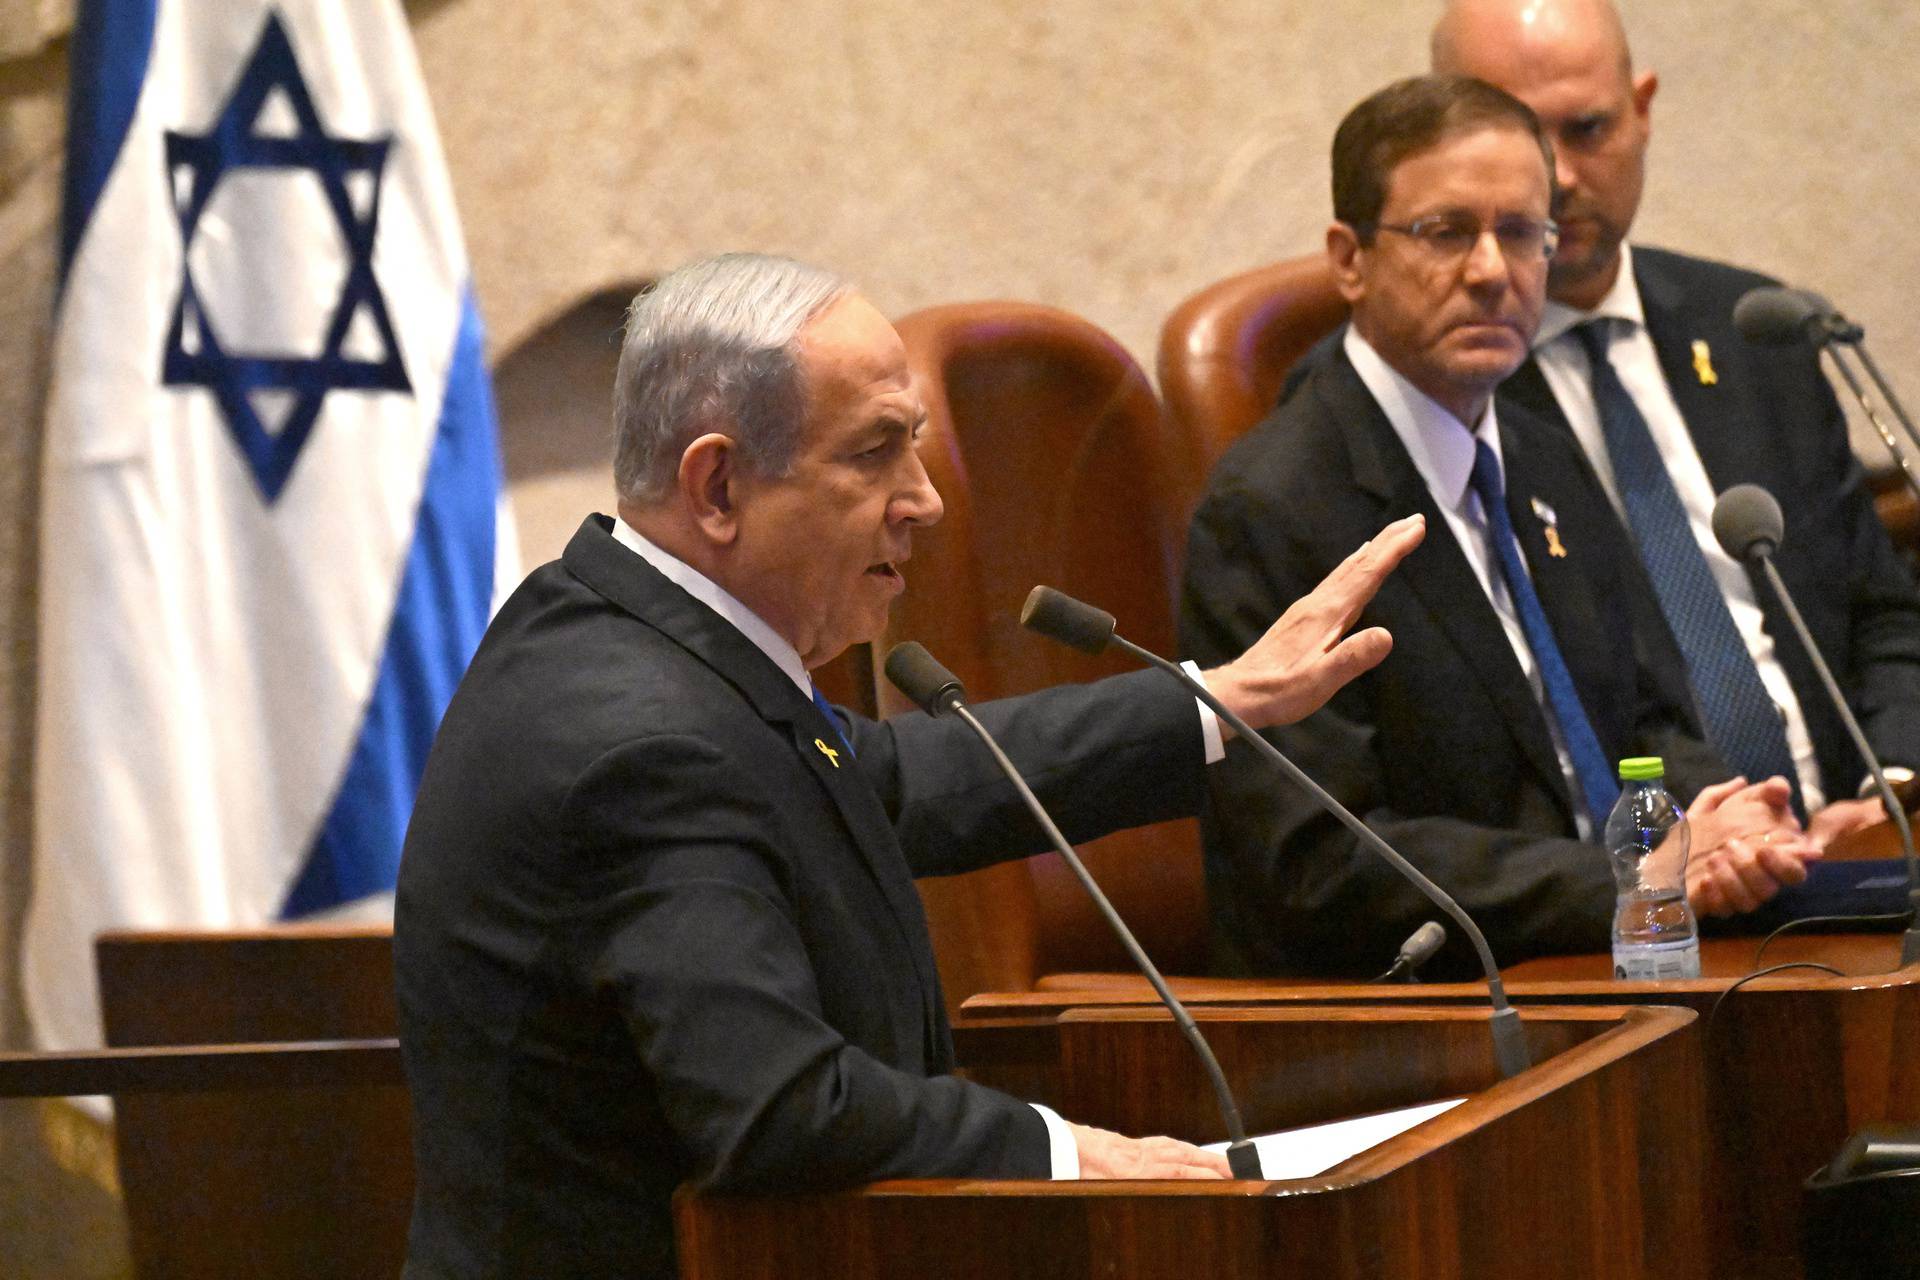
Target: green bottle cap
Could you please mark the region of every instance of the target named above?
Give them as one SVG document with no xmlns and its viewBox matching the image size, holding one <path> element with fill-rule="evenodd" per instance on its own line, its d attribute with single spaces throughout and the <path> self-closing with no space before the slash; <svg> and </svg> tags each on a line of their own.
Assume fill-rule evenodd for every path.
<svg viewBox="0 0 1920 1280">
<path fill-rule="evenodd" d="M 1620 779 L 1630 781 L 1664 779 L 1664 766 L 1663 757 L 1625 757 L 1619 762 L 1618 775 Z"/>
</svg>

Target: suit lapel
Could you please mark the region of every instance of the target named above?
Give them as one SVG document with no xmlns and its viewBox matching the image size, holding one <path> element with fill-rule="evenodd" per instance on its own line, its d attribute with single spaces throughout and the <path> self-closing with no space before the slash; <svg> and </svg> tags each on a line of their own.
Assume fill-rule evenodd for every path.
<svg viewBox="0 0 1920 1280">
<path fill-rule="evenodd" d="M 1716 494 L 1739 483 L 1761 482 L 1766 478 L 1749 464 L 1750 452 L 1739 447 L 1745 438 L 1739 431 L 1695 431 L 1694 423 L 1724 421 L 1731 412 L 1739 389 L 1715 377 L 1710 384 L 1696 366 L 1696 342 L 1704 348 L 1708 362 L 1713 358 L 1708 331 L 1720 332 L 1722 326 L 1710 324 L 1689 306 L 1685 292 L 1661 273 L 1644 253 L 1635 256 L 1635 281 L 1640 293 L 1646 324 L 1668 386 Z M 1723 353 L 1719 366 L 1730 371 L 1734 368 L 1730 350 Z"/>
<path fill-rule="evenodd" d="M 1332 420 L 1344 423 L 1356 484 L 1381 504 L 1380 524 L 1418 512 L 1426 517 L 1428 534 L 1395 576 L 1417 596 L 1484 688 L 1520 751 L 1571 815 L 1571 800 L 1540 707 L 1520 667 L 1499 618 L 1427 486 L 1384 413 L 1342 353 L 1324 390 Z"/>
<path fill-rule="evenodd" d="M 1574 438 L 1571 426 L 1539 367 L 1531 353 L 1518 369 L 1498 387 L 1497 396 L 1500 400 L 1518 404 L 1530 415 L 1566 433 L 1569 440 Z"/>
<path fill-rule="evenodd" d="M 938 976 L 923 908 L 894 829 L 875 790 L 811 702 L 806 703 L 807 715 L 796 717 L 789 725 L 796 750 L 833 802 L 887 902 L 902 944 L 911 957 L 921 992 L 927 1070 L 936 1074 L 951 1069 L 951 1052 Z"/>
<path fill-rule="evenodd" d="M 610 519 L 593 515 L 576 534 L 563 554 L 566 568 L 595 591 L 672 640 L 728 681 L 771 727 L 791 739 L 794 751 L 831 799 L 866 868 L 882 894 L 918 977 L 928 1034 L 929 1064 L 946 1057 L 943 1006 L 922 908 L 896 834 L 875 791 L 825 717 L 774 662 L 735 627 L 659 573 L 641 557 L 612 540 Z"/>
</svg>

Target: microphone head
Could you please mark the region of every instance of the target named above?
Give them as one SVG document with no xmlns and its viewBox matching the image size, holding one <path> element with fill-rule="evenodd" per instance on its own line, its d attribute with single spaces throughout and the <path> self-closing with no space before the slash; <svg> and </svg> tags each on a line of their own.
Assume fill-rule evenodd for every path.
<svg viewBox="0 0 1920 1280">
<path fill-rule="evenodd" d="M 1749 291 L 1738 300 L 1733 311 L 1733 323 L 1744 338 L 1759 345 L 1790 345 L 1806 341 L 1811 337 L 1813 323 L 1828 307 L 1822 307 L 1823 300 L 1808 292 L 1776 286 L 1763 286 Z"/>
<path fill-rule="evenodd" d="M 1428 921 L 1407 938 L 1400 951 L 1400 960 L 1409 972 L 1415 971 L 1427 962 L 1443 945 L 1447 936 L 1444 927 L 1436 921 Z"/>
<path fill-rule="evenodd" d="M 960 681 L 919 643 L 910 641 L 894 646 L 885 660 L 884 671 L 889 681 L 905 696 L 932 716 L 938 716 L 965 702 L 965 693 Z"/>
<path fill-rule="evenodd" d="M 1784 520 L 1778 503 L 1767 490 L 1757 485 L 1743 484 L 1731 488 L 1720 495 L 1713 509 L 1711 521 L 1713 531 L 1722 548 L 1732 557 L 1744 564 L 1753 555 L 1770 555 L 1779 547 L 1784 535 Z"/>
<path fill-rule="evenodd" d="M 1044 585 L 1038 585 L 1032 589 L 1022 608 L 1020 620 L 1024 627 L 1071 647 L 1092 654 L 1103 653 L 1108 646 L 1115 631 L 1116 621 L 1114 616 Z"/>
</svg>

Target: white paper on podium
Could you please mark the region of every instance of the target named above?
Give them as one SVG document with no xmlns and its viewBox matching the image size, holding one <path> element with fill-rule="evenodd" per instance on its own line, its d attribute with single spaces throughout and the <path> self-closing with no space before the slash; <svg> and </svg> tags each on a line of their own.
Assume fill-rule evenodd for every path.
<svg viewBox="0 0 1920 1280">
<path fill-rule="evenodd" d="M 1275 1180 L 1316 1176 L 1348 1159 L 1451 1109 L 1465 1100 L 1463 1096 L 1258 1136 L 1254 1140 L 1264 1178 Z M 1206 1150 L 1226 1151 L 1226 1142 L 1207 1145 Z"/>
</svg>

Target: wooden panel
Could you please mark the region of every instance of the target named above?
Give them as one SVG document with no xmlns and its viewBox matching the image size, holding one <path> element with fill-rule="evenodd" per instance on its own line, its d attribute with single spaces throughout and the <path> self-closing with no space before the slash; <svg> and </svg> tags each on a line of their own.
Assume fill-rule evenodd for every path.
<svg viewBox="0 0 1920 1280">
<path fill-rule="evenodd" d="M 1811 970 L 1792 970 L 1748 983 L 1730 996 L 1704 1028 L 1707 1080 L 1708 1219 L 1713 1256 L 1729 1259 L 1727 1275 L 1783 1280 L 1801 1275 L 1799 1216 L 1801 1181 L 1835 1154 L 1849 1133 L 1868 1123 L 1920 1123 L 1920 965 L 1892 972 L 1899 956 L 1897 935 L 1785 936 L 1769 946 L 1764 961 L 1815 960 L 1861 976 L 1836 978 Z M 1505 971 L 1509 994 L 1520 1005 L 1655 1002 L 1694 1009 L 1705 1019 L 1737 978 L 1751 971 L 1758 939 L 1720 938 L 1703 943 L 1703 980 L 1673 983 L 1619 983 L 1607 978 L 1608 956 L 1540 958 Z M 1059 1050 L 1044 1037 L 1064 1009 L 1151 1003 L 1145 986 L 1110 983 L 1101 991 L 1013 993 L 970 1000 L 955 1031 L 962 1063 L 992 1062 L 993 1069 L 1045 1081 L 1045 1065 Z M 1480 1005 L 1485 988 L 1472 983 L 1404 987 L 1278 984 L 1257 995 L 1245 982 L 1180 982 L 1181 998 L 1200 1007 L 1219 1002 L 1293 1008 L 1346 1004 Z M 974 1030 L 974 1020 L 991 1018 L 1007 1031 Z M 1010 1037 L 995 1047 L 982 1043 L 998 1034 Z"/>
<path fill-rule="evenodd" d="M 116 1100 L 116 1139 L 136 1273 L 144 1280 L 300 1275 L 332 1280 L 396 1276 L 403 1262 L 414 1176 L 410 1104 L 397 1072 L 397 1048 L 390 1078 L 343 1087 L 275 1087 L 177 1096 L 142 1092 Z M 108 1042 L 121 1046 L 379 1038 L 397 1034 L 389 928 L 374 926 L 289 926 L 232 933 L 124 933 L 104 935 L 96 947 Z"/>
<path fill-rule="evenodd" d="M 1512 1080 L 1489 1084 L 1464 1105 L 1318 1177 L 1284 1182 L 1168 1183 L 902 1182 L 840 1195 L 759 1198 L 682 1196 L 677 1203 L 683 1274 L 689 1280 L 744 1276 L 1188 1277 L 1207 1274 L 1284 1277 L 1686 1277 L 1706 1274 L 1696 1206 L 1702 1193 L 1697 1120 L 1703 1083 L 1691 1020 L 1679 1010 L 1546 1011 L 1528 1019 L 1539 1039 L 1571 1046 L 1556 1058 Z M 1260 1063 L 1278 1063 L 1333 1111 L 1301 1106 L 1276 1089 L 1261 1122 L 1292 1112 L 1323 1120 L 1397 1093 L 1423 1097 L 1494 1075 L 1482 1018 L 1469 1011 L 1427 1009 L 1378 1015 L 1356 1011 L 1210 1012 L 1205 1025 L 1223 1042 L 1230 1080 Z M 1087 1035 L 1106 1045 L 1077 1051 L 1088 1075 L 1072 1087 L 1090 1107 L 1104 1088 L 1129 1118 L 1154 1121 L 1163 1102 L 1195 1115 L 1205 1087 L 1161 1013 L 1080 1018 L 1066 1036 Z M 1150 1099 L 1129 1083 L 1107 1088 L 1118 1068 L 1132 1081 L 1177 1079 L 1173 1094 Z"/>
</svg>

